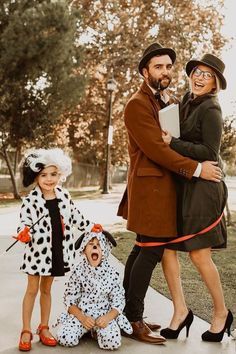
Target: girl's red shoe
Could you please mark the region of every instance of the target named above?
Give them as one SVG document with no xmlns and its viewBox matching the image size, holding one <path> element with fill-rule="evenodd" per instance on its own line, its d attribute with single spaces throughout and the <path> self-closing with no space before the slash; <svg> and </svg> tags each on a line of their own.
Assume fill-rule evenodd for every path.
<svg viewBox="0 0 236 354">
<path fill-rule="evenodd" d="M 56 346 L 57 344 L 57 340 L 53 337 L 47 337 L 41 333 L 45 329 L 47 329 L 48 331 L 49 327 L 45 325 L 39 325 L 37 330 L 37 334 L 39 335 L 40 340 L 42 343 L 43 344 L 47 346 Z"/>
<path fill-rule="evenodd" d="M 18 347 L 20 351 L 30 351 L 31 349 L 31 342 L 33 338 L 32 332 L 28 330 L 23 330 L 21 333 L 19 345 Z M 30 341 L 28 342 L 23 342 L 22 340 L 22 336 L 25 332 L 26 333 L 30 334 Z"/>
</svg>

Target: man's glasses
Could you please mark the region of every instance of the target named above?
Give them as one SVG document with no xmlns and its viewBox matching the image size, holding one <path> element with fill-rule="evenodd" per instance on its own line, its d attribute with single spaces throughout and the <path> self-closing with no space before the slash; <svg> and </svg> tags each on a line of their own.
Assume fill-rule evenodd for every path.
<svg viewBox="0 0 236 354">
<path fill-rule="evenodd" d="M 202 73 L 204 79 L 206 80 L 210 80 L 211 78 L 215 77 L 215 75 L 207 71 L 203 71 L 201 70 L 197 67 L 196 67 L 193 72 L 193 75 L 197 77 L 200 77 Z"/>
</svg>

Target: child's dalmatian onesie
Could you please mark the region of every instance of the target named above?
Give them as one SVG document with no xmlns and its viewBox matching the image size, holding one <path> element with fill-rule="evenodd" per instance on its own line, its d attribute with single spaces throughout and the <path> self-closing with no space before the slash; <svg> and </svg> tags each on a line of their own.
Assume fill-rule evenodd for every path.
<svg viewBox="0 0 236 354">
<path fill-rule="evenodd" d="M 80 252 L 83 256 L 81 261 L 75 266 L 67 284 L 64 296 L 64 303 L 67 309 L 72 305 L 76 305 L 79 308 L 87 315 L 95 319 L 107 313 L 112 309 L 116 309 L 119 313 L 118 317 L 110 322 L 106 328 L 94 328 L 97 334 L 98 343 L 100 348 L 113 350 L 118 348 L 121 344 L 121 329 L 130 334 L 132 333 L 132 328 L 126 317 L 122 314 L 125 304 L 124 290 L 121 284 L 118 273 L 109 263 L 107 259 L 111 249 L 111 244 L 103 233 L 96 233 L 92 232 L 85 235 L 80 247 Z M 76 346 L 79 342 L 80 338 L 88 331 L 75 316 L 67 312 L 61 314 L 59 320 L 60 326 L 57 333 L 57 338 L 60 345 L 67 346 Z M 103 259 L 99 266 L 93 267 L 88 263 L 87 258 L 83 255 L 83 251 L 89 241 L 95 237 L 98 239 L 102 250 Z"/>
</svg>

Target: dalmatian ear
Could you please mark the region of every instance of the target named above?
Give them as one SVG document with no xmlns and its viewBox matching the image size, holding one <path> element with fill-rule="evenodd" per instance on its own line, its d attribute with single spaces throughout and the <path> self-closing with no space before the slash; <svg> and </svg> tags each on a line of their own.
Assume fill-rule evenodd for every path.
<svg viewBox="0 0 236 354">
<path fill-rule="evenodd" d="M 111 243 L 115 248 L 117 245 L 117 243 L 111 234 L 107 231 L 103 230 L 102 232 L 104 236 L 108 239 L 109 243 L 110 241 Z"/>
<path fill-rule="evenodd" d="M 81 235 L 75 243 L 75 250 L 79 249 L 84 238 L 85 234 L 84 234 L 82 235 Z"/>
</svg>

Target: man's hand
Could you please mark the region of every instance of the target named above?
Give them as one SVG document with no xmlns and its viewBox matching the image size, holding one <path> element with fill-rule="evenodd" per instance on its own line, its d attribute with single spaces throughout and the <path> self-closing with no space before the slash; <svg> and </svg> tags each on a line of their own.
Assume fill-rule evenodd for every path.
<svg viewBox="0 0 236 354">
<path fill-rule="evenodd" d="M 221 169 L 217 166 L 216 166 L 218 163 L 214 161 L 204 161 L 202 164 L 201 162 L 202 168 L 200 176 L 200 177 L 206 180 L 212 181 L 215 182 L 220 182 L 222 177 L 222 173 Z"/>
</svg>

